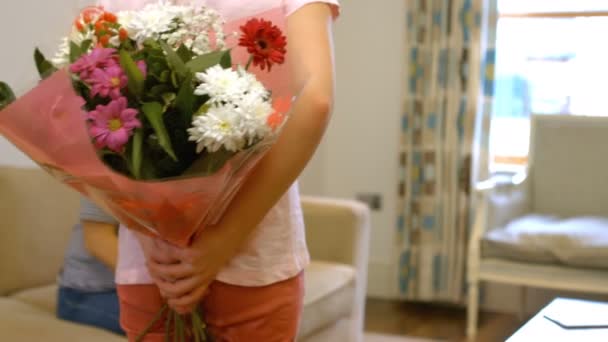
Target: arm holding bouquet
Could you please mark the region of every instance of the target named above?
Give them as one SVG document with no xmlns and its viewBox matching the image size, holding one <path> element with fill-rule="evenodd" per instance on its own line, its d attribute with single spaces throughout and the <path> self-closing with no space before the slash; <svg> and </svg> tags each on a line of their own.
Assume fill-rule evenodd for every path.
<svg viewBox="0 0 608 342">
<path fill-rule="evenodd" d="M 115 225 L 102 222 L 89 221 L 83 220 L 82 222 L 84 234 L 84 241 L 87 251 L 114 271 L 116 269 L 118 254 L 118 245 L 117 226 Z"/>
</svg>

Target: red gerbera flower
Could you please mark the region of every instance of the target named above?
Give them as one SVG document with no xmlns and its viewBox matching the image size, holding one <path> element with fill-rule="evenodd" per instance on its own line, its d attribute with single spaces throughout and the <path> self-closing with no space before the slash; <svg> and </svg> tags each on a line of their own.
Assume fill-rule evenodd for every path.
<svg viewBox="0 0 608 342">
<path fill-rule="evenodd" d="M 274 64 L 282 64 L 285 60 L 286 48 L 287 43 L 286 38 L 278 27 L 268 20 L 254 18 L 250 20 L 243 26 L 241 26 L 242 35 L 239 41 L 240 46 L 246 47 L 251 56 L 251 60 L 254 66 L 259 66 L 263 70 L 267 67 L 269 71 Z"/>
</svg>

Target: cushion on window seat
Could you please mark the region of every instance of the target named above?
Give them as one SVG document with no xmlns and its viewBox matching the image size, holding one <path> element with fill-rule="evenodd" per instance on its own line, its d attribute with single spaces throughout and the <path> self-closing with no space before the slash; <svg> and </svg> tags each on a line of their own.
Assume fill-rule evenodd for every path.
<svg viewBox="0 0 608 342">
<path fill-rule="evenodd" d="M 608 270 L 608 217 L 578 217 L 563 219 L 551 216 L 531 214 L 512 221 L 505 226 L 486 233 L 482 242 L 482 254 L 484 258 L 492 258 L 507 259 L 522 262 L 548 264 L 559 264 L 567 266 Z"/>
</svg>

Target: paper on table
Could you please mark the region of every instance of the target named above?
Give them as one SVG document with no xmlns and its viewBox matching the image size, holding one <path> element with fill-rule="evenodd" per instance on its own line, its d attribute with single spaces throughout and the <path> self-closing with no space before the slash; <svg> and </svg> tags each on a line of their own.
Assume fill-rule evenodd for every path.
<svg viewBox="0 0 608 342">
<path fill-rule="evenodd" d="M 543 311 L 543 316 L 547 319 L 557 324 L 566 329 L 608 329 L 608 303 L 597 302 L 581 300 L 560 298 L 556 300 Z"/>
</svg>

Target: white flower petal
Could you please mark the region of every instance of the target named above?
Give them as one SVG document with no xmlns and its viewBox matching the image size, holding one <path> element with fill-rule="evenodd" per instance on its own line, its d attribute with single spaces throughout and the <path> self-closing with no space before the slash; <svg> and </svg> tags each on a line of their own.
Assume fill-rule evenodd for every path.
<svg viewBox="0 0 608 342">
<path fill-rule="evenodd" d="M 189 131 L 191 141 L 197 141 L 199 152 L 205 149 L 211 152 L 217 151 L 220 147 L 230 151 L 237 151 L 253 144 L 269 135 L 272 131 L 267 123 L 269 116 L 274 112 L 269 99 L 268 92 L 260 82 L 251 74 L 242 69 L 237 70 L 225 69 L 217 64 L 202 73 L 195 74 L 199 84 L 195 90 L 195 94 L 209 96 L 210 110 L 205 114 L 194 119 L 193 126 Z"/>
<path fill-rule="evenodd" d="M 197 55 L 208 53 L 212 51 L 209 35 L 211 31 L 216 31 L 216 48 L 221 49 L 225 47 L 223 28 L 225 22 L 218 12 L 205 6 L 186 6 L 172 5 L 165 1 L 146 5 L 142 10 L 118 12 L 119 23 L 127 30 L 130 38 L 140 43 L 148 39 L 162 39 L 176 49 L 183 43 Z"/>
<path fill-rule="evenodd" d="M 197 143 L 197 151 L 199 152 L 205 149 L 211 152 L 215 152 L 222 147 L 229 151 L 235 152 L 241 150 L 246 147 L 245 130 L 242 129 L 242 118 L 234 108 L 230 106 L 214 106 L 204 115 L 196 117 L 193 121 L 193 127 L 188 130 L 190 136 L 189 140 Z"/>
</svg>

